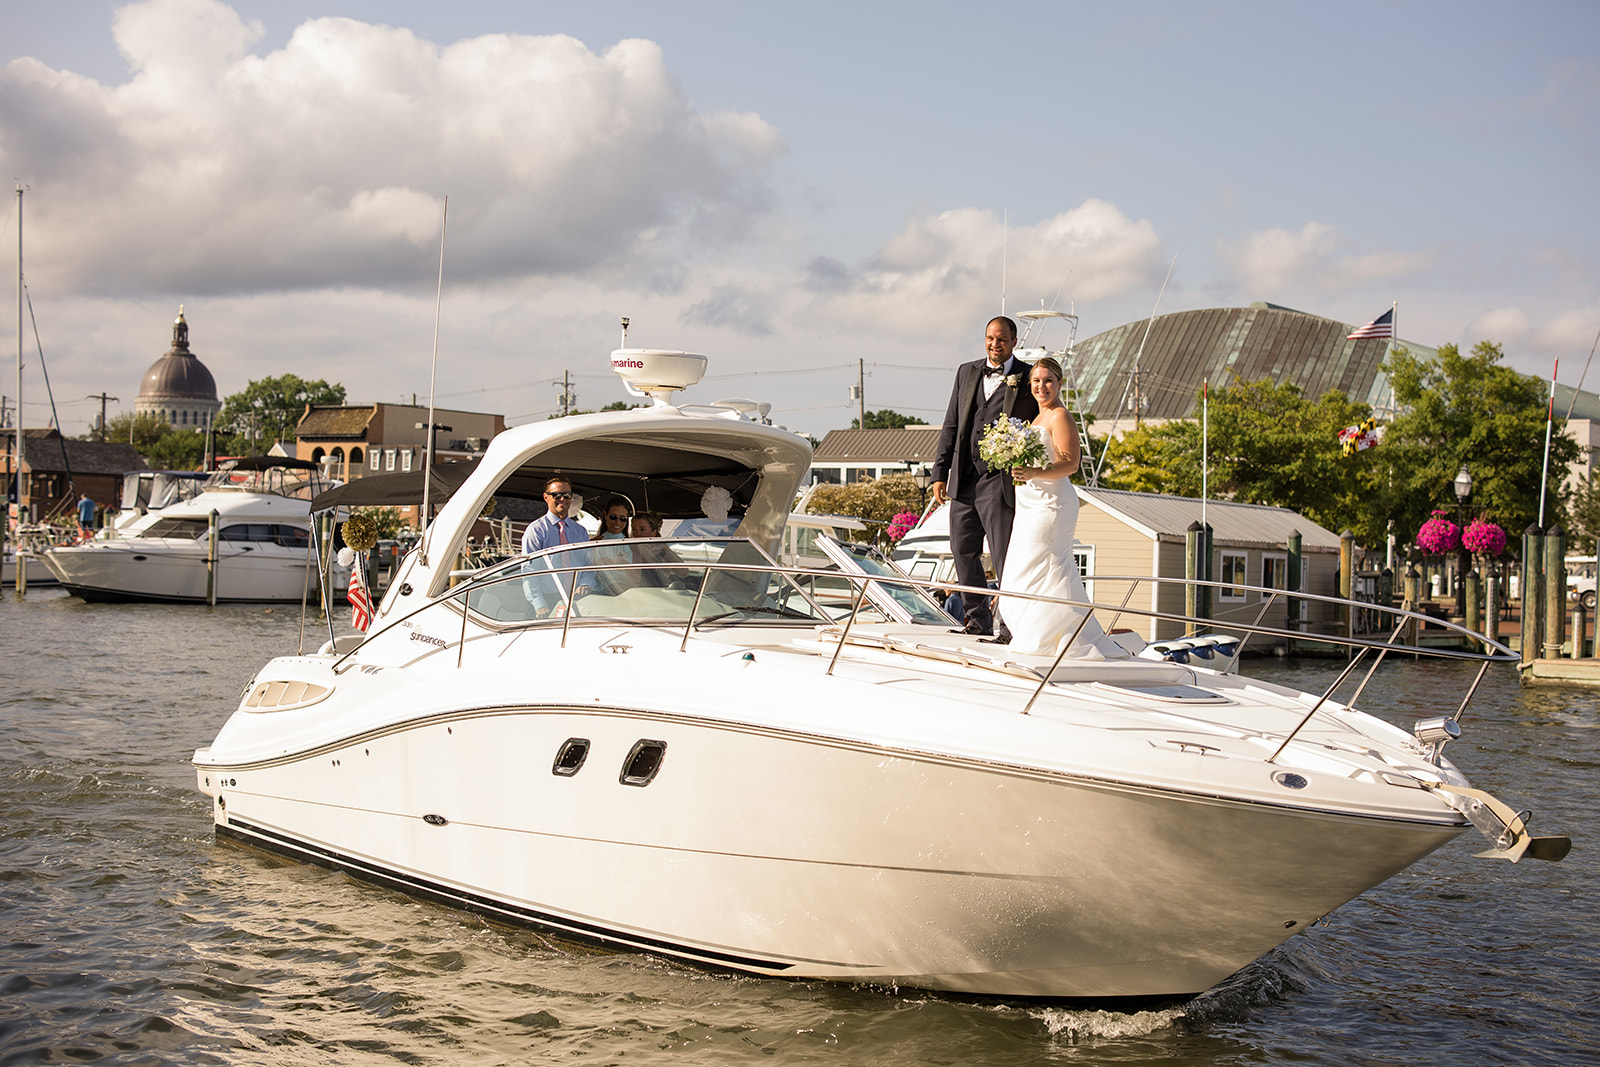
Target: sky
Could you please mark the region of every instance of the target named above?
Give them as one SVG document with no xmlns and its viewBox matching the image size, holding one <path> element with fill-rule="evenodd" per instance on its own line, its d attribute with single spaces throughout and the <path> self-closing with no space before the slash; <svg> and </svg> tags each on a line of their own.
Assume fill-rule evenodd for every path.
<svg viewBox="0 0 1600 1067">
<path fill-rule="evenodd" d="M 167 350 L 179 305 L 222 397 L 279 373 L 343 383 L 351 403 L 436 398 L 440 407 L 502 413 L 515 425 L 555 412 L 566 373 L 582 409 L 628 399 L 607 361 L 628 316 L 630 346 L 703 352 L 710 370 L 685 401 L 744 397 L 771 403 L 774 422 L 819 437 L 856 416 L 850 390 L 862 373 L 866 406 L 941 421 L 956 364 L 980 357 L 988 317 L 1044 306 L 1077 313 L 1079 339 L 1161 312 L 1272 302 L 1359 325 L 1397 304 L 1400 337 L 1428 346 L 1496 341 L 1517 370 L 1597 389 L 1585 367 L 1600 330 L 1595 177 L 1600 128 L 1600 3 L 1381 3 L 730 3 L 345 0 L 0 0 L 0 175 L 23 185 L 25 424 L 50 424 L 39 345 L 64 431 L 86 433 L 107 393 L 109 415 L 131 410 L 144 371 Z M 15 397 L 15 295 L 0 302 L 0 393 Z M 15 283 L 15 193 L 0 214 L 0 261 Z M 1034 339 L 1058 348 L 1068 340 L 1059 322 Z"/>
</svg>

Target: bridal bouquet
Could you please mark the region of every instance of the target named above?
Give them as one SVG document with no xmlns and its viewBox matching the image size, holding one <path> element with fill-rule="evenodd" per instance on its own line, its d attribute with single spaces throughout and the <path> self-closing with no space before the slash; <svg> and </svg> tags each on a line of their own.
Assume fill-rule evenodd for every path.
<svg viewBox="0 0 1600 1067">
<path fill-rule="evenodd" d="M 987 463 L 990 470 L 1001 470 L 1019 467 L 1033 467 L 1042 466 L 1047 454 L 1044 440 L 1039 430 L 1019 418 L 1003 416 L 994 423 L 984 428 L 979 443 L 979 457 Z"/>
</svg>

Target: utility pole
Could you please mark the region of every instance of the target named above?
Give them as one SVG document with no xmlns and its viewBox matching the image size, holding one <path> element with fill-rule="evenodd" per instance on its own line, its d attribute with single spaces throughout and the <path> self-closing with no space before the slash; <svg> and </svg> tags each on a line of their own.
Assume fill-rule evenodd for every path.
<svg viewBox="0 0 1600 1067">
<path fill-rule="evenodd" d="M 570 371 L 564 370 L 562 379 L 558 382 L 554 382 L 550 384 L 562 386 L 558 402 L 560 406 L 560 415 L 565 416 L 570 414 L 575 407 L 575 395 L 572 391 L 570 380 Z"/>
<path fill-rule="evenodd" d="M 110 397 L 103 393 L 96 395 L 89 395 L 86 399 L 97 400 L 101 401 L 101 409 L 97 437 L 102 444 L 106 441 L 106 405 L 108 401 L 119 401 L 119 397 Z M 210 418 L 208 415 L 207 421 L 209 429 Z"/>
</svg>

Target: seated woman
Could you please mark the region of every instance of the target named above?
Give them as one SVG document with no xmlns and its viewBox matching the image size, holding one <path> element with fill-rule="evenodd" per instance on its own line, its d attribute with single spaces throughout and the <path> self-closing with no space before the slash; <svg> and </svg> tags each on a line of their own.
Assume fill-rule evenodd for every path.
<svg viewBox="0 0 1600 1067">
<path fill-rule="evenodd" d="M 627 546 L 606 546 L 598 543 L 626 539 L 629 535 L 629 525 L 632 518 L 632 504 L 625 496 L 613 495 L 607 501 L 603 512 L 601 529 L 591 540 L 596 543 L 592 555 L 592 562 L 597 565 L 616 564 L 631 564 L 635 556 Z M 627 571 L 595 571 L 596 593 L 615 593 L 631 584 L 632 576 Z"/>
</svg>

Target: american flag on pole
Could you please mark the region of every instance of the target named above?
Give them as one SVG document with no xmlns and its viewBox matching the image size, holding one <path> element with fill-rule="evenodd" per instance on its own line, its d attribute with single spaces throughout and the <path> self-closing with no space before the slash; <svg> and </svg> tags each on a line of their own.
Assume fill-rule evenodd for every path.
<svg viewBox="0 0 1600 1067">
<path fill-rule="evenodd" d="M 1390 338 L 1394 337 L 1393 322 L 1394 312 L 1392 308 L 1378 317 L 1347 335 L 1347 339 Z"/>
<path fill-rule="evenodd" d="M 372 619 L 372 605 L 368 591 L 362 579 L 359 559 L 351 569 L 351 576 L 347 592 L 347 598 L 352 610 L 352 626 L 363 633 L 367 630 Z"/>
</svg>

